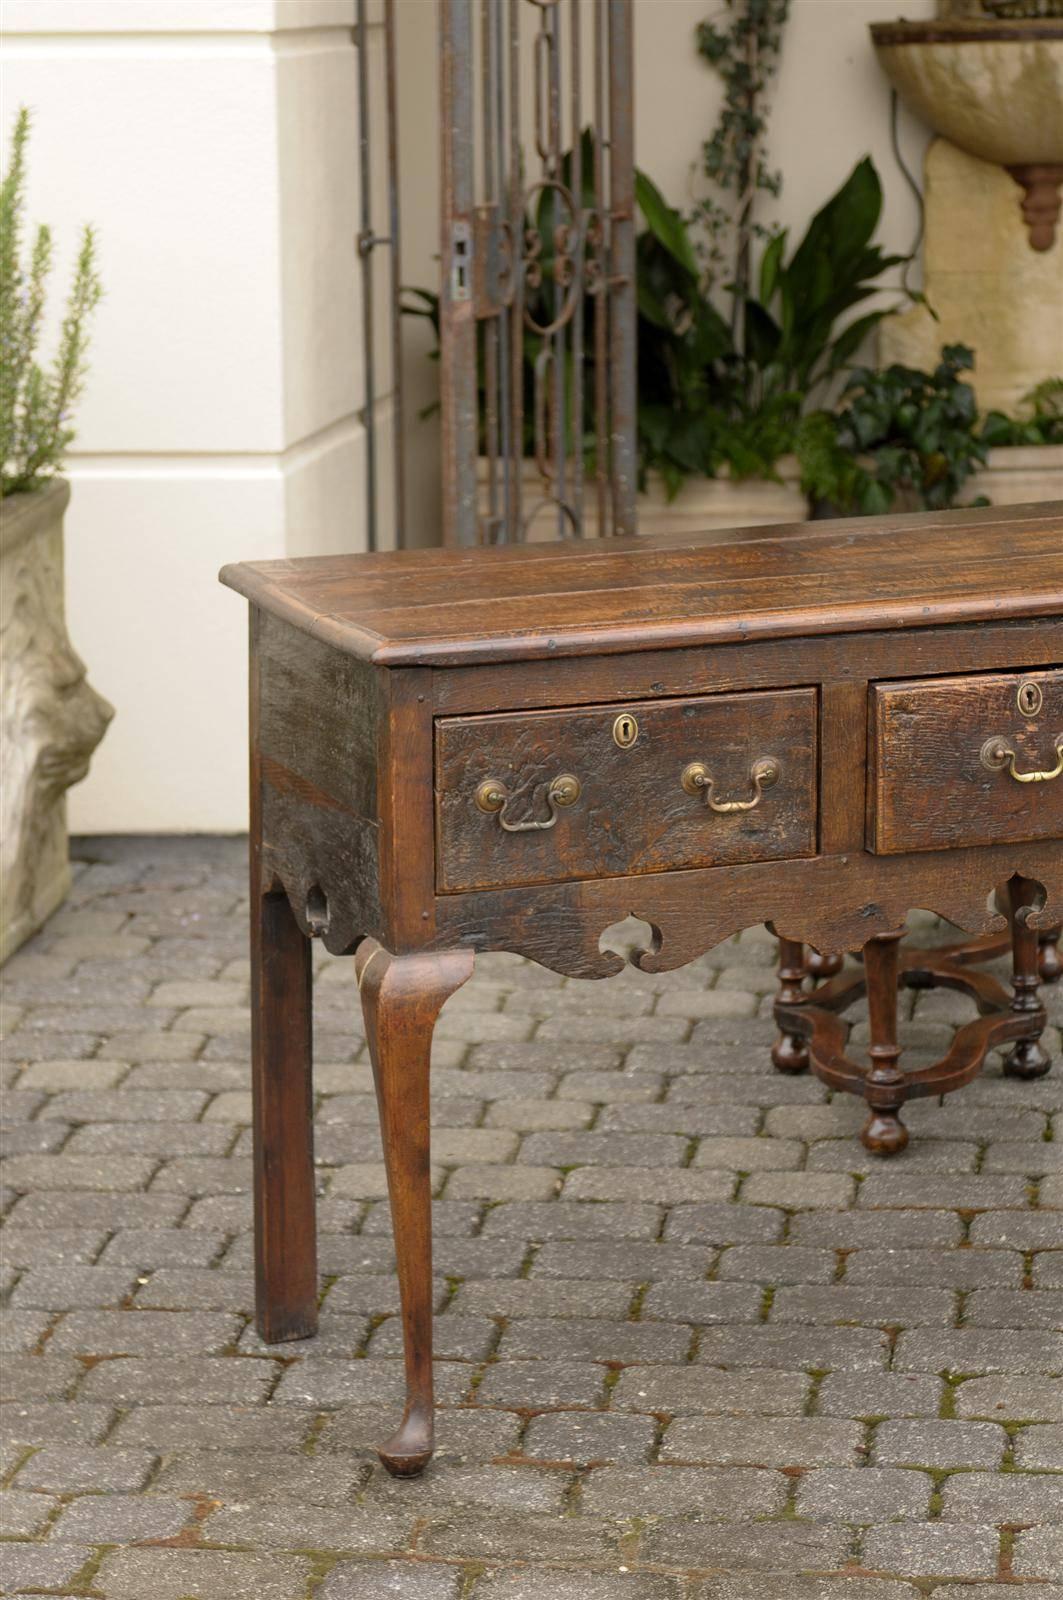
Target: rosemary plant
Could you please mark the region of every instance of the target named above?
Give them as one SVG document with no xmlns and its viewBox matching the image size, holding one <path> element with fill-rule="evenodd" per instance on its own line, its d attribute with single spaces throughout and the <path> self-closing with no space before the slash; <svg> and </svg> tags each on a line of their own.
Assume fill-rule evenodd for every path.
<svg viewBox="0 0 1063 1600">
<path fill-rule="evenodd" d="M 31 116 L 24 106 L 18 113 L 12 139 L 10 161 L 0 185 L 0 496 L 36 490 L 58 471 L 74 434 L 72 411 L 85 385 L 89 321 L 103 291 L 97 274 L 95 235 L 89 226 L 84 229 L 54 361 L 47 372 L 36 359 L 53 251 L 51 231 L 45 224 L 38 227 L 25 265 L 23 259 L 26 158 Z"/>
</svg>

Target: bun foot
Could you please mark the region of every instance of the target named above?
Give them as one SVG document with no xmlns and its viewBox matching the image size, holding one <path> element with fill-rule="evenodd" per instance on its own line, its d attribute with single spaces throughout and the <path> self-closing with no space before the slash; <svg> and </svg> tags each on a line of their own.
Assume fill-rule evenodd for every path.
<svg viewBox="0 0 1063 1600">
<path fill-rule="evenodd" d="M 410 1478 L 420 1475 L 431 1460 L 434 1449 L 434 1431 L 431 1417 L 414 1414 L 405 1417 L 397 1432 L 378 1451 L 379 1458 L 386 1469 L 393 1477 Z"/>
<path fill-rule="evenodd" d="M 1034 1080 L 1045 1076 L 1050 1070 L 1052 1063 L 1051 1058 L 1044 1050 L 1038 1040 L 1019 1040 L 1003 1059 L 1003 1072 L 1005 1076 L 1026 1080 Z"/>
<path fill-rule="evenodd" d="M 844 955 L 840 953 L 821 953 L 809 947 L 806 953 L 805 962 L 806 969 L 809 975 L 817 980 L 824 980 L 835 976 L 840 973 L 844 965 Z"/>
<path fill-rule="evenodd" d="M 894 1112 L 872 1110 L 861 1132 L 860 1138 L 863 1144 L 871 1153 L 886 1156 L 898 1154 L 908 1145 L 909 1131 Z"/>
<path fill-rule="evenodd" d="M 1063 960 L 1060 956 L 1057 938 L 1053 937 L 1040 943 L 1039 950 L 1039 978 L 1042 983 L 1049 984 L 1058 982 L 1063 976 Z"/>
<path fill-rule="evenodd" d="M 773 1064 L 777 1071 L 789 1074 L 799 1074 L 809 1069 L 810 1061 L 806 1040 L 797 1035 L 781 1033 L 772 1048 L 771 1057 Z"/>
</svg>

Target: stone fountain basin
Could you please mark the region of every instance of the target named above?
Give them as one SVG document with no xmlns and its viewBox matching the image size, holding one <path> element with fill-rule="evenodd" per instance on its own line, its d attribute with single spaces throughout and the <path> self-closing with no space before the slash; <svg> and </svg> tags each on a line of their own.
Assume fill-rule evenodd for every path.
<svg viewBox="0 0 1063 1600">
<path fill-rule="evenodd" d="M 1041 20 L 1007 22 L 988 20 L 872 23 L 871 31 L 879 62 L 905 102 L 937 132 L 968 153 L 1007 167 L 1063 163 L 1063 21 Z"/>
</svg>

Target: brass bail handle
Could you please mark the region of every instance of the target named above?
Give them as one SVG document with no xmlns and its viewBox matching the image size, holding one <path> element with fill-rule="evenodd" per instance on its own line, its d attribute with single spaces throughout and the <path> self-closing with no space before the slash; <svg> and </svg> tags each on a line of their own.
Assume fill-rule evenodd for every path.
<svg viewBox="0 0 1063 1600">
<path fill-rule="evenodd" d="M 505 818 L 505 809 L 511 797 L 505 786 L 498 780 L 490 778 L 483 781 L 476 790 L 475 803 L 480 810 L 489 814 L 495 814 L 502 829 L 509 833 L 529 831 L 544 831 L 554 827 L 558 819 L 558 808 L 572 806 L 580 799 L 582 785 L 574 775 L 562 772 L 549 781 L 546 793 L 550 814 L 547 818 L 512 822 Z"/>
<path fill-rule="evenodd" d="M 684 769 L 681 779 L 683 790 L 692 795 L 701 795 L 707 807 L 717 814 L 728 814 L 751 811 L 759 805 L 764 791 L 777 783 L 781 775 L 781 765 L 775 757 L 764 757 L 755 761 L 750 770 L 750 779 L 754 792 L 752 798 L 745 800 L 717 801 L 714 797 L 715 780 L 704 762 L 692 762 Z"/>
<path fill-rule="evenodd" d="M 1057 757 L 1056 765 L 1051 769 L 1020 772 L 1017 768 L 1018 755 L 1003 736 L 994 736 L 987 740 L 982 748 L 980 757 L 982 765 L 991 771 L 1007 771 L 1010 777 L 1016 781 L 1025 784 L 1051 781 L 1063 775 L 1063 732 L 1056 738 L 1054 747 Z"/>
</svg>

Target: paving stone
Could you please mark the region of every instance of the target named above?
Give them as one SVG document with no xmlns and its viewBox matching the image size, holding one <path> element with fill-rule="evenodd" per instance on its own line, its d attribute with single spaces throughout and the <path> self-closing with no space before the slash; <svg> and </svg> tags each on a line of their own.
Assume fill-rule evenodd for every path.
<svg viewBox="0 0 1063 1600">
<path fill-rule="evenodd" d="M 316 1335 L 304 1340 L 293 1340 L 267 1344 L 261 1338 L 253 1324 L 248 1324 L 241 1335 L 238 1347 L 239 1353 L 252 1356 L 273 1355 L 290 1361 L 299 1356 L 330 1357 L 351 1360 L 364 1344 L 370 1324 L 367 1316 L 342 1314 L 326 1300 Z M 388 1294 L 392 1292 L 391 1280 L 372 1280 L 365 1297 L 373 1301 L 381 1298 L 371 1284 L 388 1284 Z M 439 1285 L 437 1298 L 441 1301 L 446 1291 L 444 1285 Z M 397 1289 L 393 1303 L 397 1307 Z"/>
<path fill-rule="evenodd" d="M 973 1173 L 978 1162 L 979 1148 L 975 1143 L 940 1139 L 913 1140 L 900 1159 L 905 1176 L 941 1172 L 963 1174 Z M 850 1136 L 844 1139 L 822 1140 L 810 1145 L 806 1167 L 810 1171 L 861 1173 L 869 1176 L 881 1166 L 881 1157 L 867 1151 Z"/>
<path fill-rule="evenodd" d="M 1063 1369 L 1063 1336 L 1010 1330 L 984 1330 L 964 1328 L 944 1331 L 924 1329 L 901 1333 L 893 1363 L 897 1370 L 947 1371 L 958 1375 L 997 1372 L 1026 1375 L 1035 1373 L 1054 1374 Z"/>
<path fill-rule="evenodd" d="M 680 1600 L 681 1584 L 678 1578 L 662 1574 L 633 1573 L 624 1568 L 611 1573 L 565 1572 L 555 1568 L 547 1570 L 500 1571 L 486 1574 L 473 1588 L 474 1600 Z"/>
<path fill-rule="evenodd" d="M 50 1328 L 54 1319 L 52 1313 L 38 1310 L 5 1310 L 0 1326 L 0 1352 L 6 1357 L 13 1354 L 27 1353 L 35 1351 L 43 1336 Z"/>
<path fill-rule="evenodd" d="M 408 1548 L 417 1518 L 415 1512 L 394 1512 L 378 1509 L 369 1512 L 350 1506 L 328 1507 L 258 1503 L 233 1505 L 213 1511 L 203 1524 L 203 1536 L 208 1543 L 298 1550 L 303 1549 L 361 1551 L 384 1554 Z"/>
<path fill-rule="evenodd" d="M 604 1467 L 593 1469 L 583 1480 L 580 1507 L 584 1514 L 629 1517 L 636 1506 L 641 1517 L 651 1518 L 693 1515 L 706 1522 L 751 1521 L 781 1513 L 787 1497 L 787 1479 L 779 1472 L 744 1467 L 720 1468 L 664 1465 L 644 1468 Z M 652 1557 L 643 1545 L 641 1559 L 671 1560 L 664 1551 Z"/>
<path fill-rule="evenodd" d="M 310 1358 L 294 1362 L 286 1369 L 271 1398 L 272 1404 L 308 1407 L 317 1410 L 329 1410 L 345 1405 L 365 1404 L 383 1408 L 397 1403 L 400 1407 L 405 1393 L 402 1362 L 371 1358 L 335 1360 Z M 471 1369 L 463 1363 L 439 1362 L 435 1372 L 437 1402 L 444 1404 L 465 1400 L 470 1387 Z"/>
<path fill-rule="evenodd" d="M 659 1235 L 663 1213 L 661 1207 L 647 1203 L 567 1202 L 558 1200 L 546 1202 L 505 1202 L 492 1207 L 484 1220 L 482 1234 L 486 1240 L 513 1239 L 536 1242 L 554 1239 L 633 1240 L 654 1240 Z"/>
<path fill-rule="evenodd" d="M 155 1194 L 109 1194 L 43 1191 L 27 1194 L 18 1201 L 12 1213 L 12 1220 L 18 1228 L 57 1229 L 98 1228 L 110 1231 L 122 1227 L 168 1227 L 177 1224 L 187 1207 L 187 1201 L 181 1197 Z"/>
<path fill-rule="evenodd" d="M 646 1322 L 625 1322 L 586 1318 L 565 1318 L 563 1330 L 565 1356 L 575 1361 L 588 1360 L 616 1362 L 685 1361 L 691 1348 L 692 1330 L 687 1326 Z M 503 1359 L 550 1359 L 558 1353 L 559 1332 L 557 1321 L 519 1318 L 512 1321 L 503 1331 L 498 1352 Z"/>
<path fill-rule="evenodd" d="M 971 1378 L 957 1386 L 954 1392 L 956 1414 L 961 1417 L 982 1417 L 1008 1421 L 1030 1421 L 1063 1422 L 1063 1381 L 1040 1378 L 1026 1378 L 998 1375 L 990 1378 Z"/>
<path fill-rule="evenodd" d="M 791 1245 L 761 1247 L 736 1246 L 723 1251 L 716 1270 L 719 1278 L 766 1284 L 826 1284 L 833 1280 L 837 1272 L 838 1258 L 834 1250 L 818 1250 Z"/>
<path fill-rule="evenodd" d="M 484 1360 L 493 1352 L 498 1340 L 498 1325 L 489 1317 L 469 1318 L 449 1314 L 436 1318 L 434 1334 L 434 1350 L 436 1358 L 474 1362 Z M 367 1349 L 370 1356 L 402 1357 L 403 1351 L 403 1332 L 400 1316 L 391 1316 L 369 1335 Z"/>
<path fill-rule="evenodd" d="M 145 1549 L 120 1549 L 106 1553 L 95 1583 L 110 1600 L 174 1600 L 217 1600 L 220 1595 L 229 1600 L 297 1600 L 304 1593 L 312 1566 L 306 1557 L 290 1555 L 265 1555 L 207 1550 Z"/>
<path fill-rule="evenodd" d="M 155 1174 L 152 1184 L 152 1192 L 175 1193 L 188 1196 L 236 1194 L 251 1194 L 252 1168 L 250 1159 L 235 1157 L 216 1158 L 191 1156 L 164 1161 Z"/>
<path fill-rule="evenodd" d="M 207 1103 L 207 1094 L 195 1091 L 174 1089 L 148 1091 L 127 1088 L 106 1090 L 80 1088 L 57 1093 L 50 1100 L 42 1116 L 75 1123 L 93 1122 L 106 1124 L 125 1122 L 142 1123 L 195 1121 Z"/>
<path fill-rule="evenodd" d="M 730 1204 L 675 1205 L 668 1213 L 662 1237 L 667 1241 L 687 1242 L 718 1246 L 752 1243 L 764 1244 L 773 1243 L 781 1237 L 786 1223 L 786 1212 L 765 1207 L 753 1207 Z"/>
<path fill-rule="evenodd" d="M 165 1355 L 187 1351 L 209 1354 L 217 1354 L 234 1343 L 243 1323 L 238 1316 L 220 1313 L 184 1311 L 160 1312 L 144 1310 L 122 1311 L 75 1311 L 64 1318 L 49 1342 L 49 1349 L 58 1353 L 69 1351 L 97 1356 L 154 1354 Z"/>
<path fill-rule="evenodd" d="M 427 1514 L 437 1507 L 447 1510 L 463 1507 L 477 1507 L 487 1511 L 499 1509 L 558 1513 L 565 1500 L 572 1476 L 565 1472 L 531 1465 L 509 1466 L 433 1462 L 417 1482 L 418 1509 Z M 382 1468 L 378 1468 L 365 1492 L 363 1505 L 406 1505 L 409 1500 L 409 1485 L 390 1477 Z"/>
<path fill-rule="evenodd" d="M 975 1288 L 985 1285 L 999 1285 L 1018 1288 L 1022 1283 L 1023 1262 L 1018 1252 L 981 1249 L 937 1250 L 869 1249 L 855 1251 L 848 1259 L 846 1273 L 847 1283 L 945 1286 L 959 1288 Z"/>
<path fill-rule="evenodd" d="M 85 1369 L 72 1357 L 63 1358 L 51 1355 L 8 1354 L 0 1364 L 0 1400 L 26 1402 L 41 1399 L 59 1399 L 69 1396 Z"/>
<path fill-rule="evenodd" d="M 59 1494 L 88 1491 L 120 1493 L 142 1489 L 154 1471 L 156 1454 L 147 1450 L 125 1450 L 64 1445 L 39 1449 L 20 1470 L 16 1484 L 20 1490 L 37 1489 Z"/>
<path fill-rule="evenodd" d="M 756 1418 L 697 1418 L 680 1418 L 667 1428 L 660 1450 L 661 1461 L 788 1468 L 858 1464 L 863 1454 L 863 1431 L 859 1423 L 824 1419 Z"/>
<path fill-rule="evenodd" d="M 52 1542 L 69 1540 L 98 1544 L 112 1544 L 171 1538 L 180 1533 L 191 1517 L 194 1509 L 189 1501 L 158 1495 L 89 1494 L 81 1497 L 64 1508 L 51 1534 Z"/>
<path fill-rule="evenodd" d="M 99 1258 L 100 1266 L 132 1266 L 142 1272 L 164 1267 L 206 1267 L 220 1255 L 226 1243 L 226 1235 L 178 1229 L 122 1229 L 111 1237 Z"/>
<path fill-rule="evenodd" d="M 5 1541 L 0 1546 L 0 1581 L 4 1593 L 19 1594 L 47 1589 L 53 1591 L 74 1581 L 77 1574 L 96 1552 L 86 1546 L 63 1545 L 21 1544 Z"/>
<path fill-rule="evenodd" d="M 702 1334 L 697 1359 L 708 1364 L 744 1367 L 778 1367 L 785 1370 L 797 1367 L 828 1370 L 873 1371 L 885 1369 L 888 1348 L 885 1336 L 877 1330 L 841 1328 L 815 1329 L 764 1326 L 737 1329 L 709 1328 Z"/>
<path fill-rule="evenodd" d="M 527 1135 L 521 1142 L 520 1161 L 534 1165 L 562 1168 L 590 1166 L 604 1168 L 619 1168 L 627 1166 L 674 1168 L 684 1164 L 690 1142 L 686 1137 L 659 1133 L 541 1132 Z"/>
<path fill-rule="evenodd" d="M 502 1166 L 481 1166 L 476 1164 L 455 1169 L 449 1176 L 446 1186 L 447 1200 L 476 1198 L 495 1201 L 514 1200 L 537 1201 L 550 1199 L 561 1188 L 563 1174 L 555 1168 L 524 1165 Z"/>
<path fill-rule="evenodd" d="M 814 1207 L 846 1207 L 854 1195 L 855 1185 L 851 1177 L 841 1174 L 801 1172 L 754 1172 L 742 1183 L 741 1198 L 744 1203 L 770 1205 L 796 1210 Z"/>
<path fill-rule="evenodd" d="M 108 1441 L 124 1448 L 145 1447 L 161 1452 L 207 1450 L 297 1451 L 305 1443 L 310 1423 L 305 1413 L 287 1408 L 256 1407 L 248 1409 L 226 1405 L 158 1404 L 138 1408 L 122 1418 Z"/>
<path fill-rule="evenodd" d="M 885 1520 L 921 1520 L 929 1515 L 930 1498 L 934 1485 L 930 1475 L 923 1472 L 877 1467 L 864 1467 L 860 1471 L 816 1468 L 803 1474 L 798 1483 L 795 1505 L 798 1516 L 824 1520 L 835 1519 L 848 1523 L 871 1524 Z"/>
<path fill-rule="evenodd" d="M 656 1439 L 656 1425 L 650 1417 L 574 1411 L 558 1412 L 533 1418 L 525 1433 L 521 1447 L 524 1456 L 555 1462 L 572 1462 L 582 1465 L 605 1462 L 643 1462 L 647 1460 Z"/>
<path fill-rule="evenodd" d="M 1049 1250 L 1039 1252 L 1033 1259 L 1033 1277 L 1035 1286 L 1040 1289 L 1052 1288 L 1063 1289 L 1063 1250 Z"/>
<path fill-rule="evenodd" d="M 0 1254 L 7 1266 L 19 1268 L 39 1268 L 62 1264 L 88 1265 L 103 1251 L 108 1236 L 106 1230 L 86 1228 L 49 1230 L 37 1228 L 21 1228 L 8 1223 L 0 1237 Z"/>
<path fill-rule="evenodd" d="M 809 1374 L 774 1371 L 726 1372 L 720 1369 L 700 1367 L 631 1366 L 622 1371 L 610 1397 L 612 1409 L 671 1415 L 695 1414 L 722 1415 L 796 1416 L 802 1414 L 812 1386 Z"/>
<path fill-rule="evenodd" d="M 644 1131 L 676 1134 L 699 1138 L 748 1137 L 756 1132 L 759 1119 L 757 1108 L 747 1106 L 699 1106 L 669 1102 L 661 1104 L 620 1102 L 604 1104 L 594 1126 L 600 1131 Z"/>
<path fill-rule="evenodd" d="M 864 1539 L 862 1560 L 865 1567 L 912 1577 L 993 1577 L 997 1573 L 1000 1536 L 994 1527 L 958 1524 L 939 1521 L 922 1524 L 896 1523 L 869 1529 Z"/>
<path fill-rule="evenodd" d="M 744 1525 L 714 1526 L 709 1523 L 665 1521 L 645 1531 L 640 1547 L 640 1560 L 714 1571 L 801 1571 L 839 1568 L 847 1558 L 852 1538 L 850 1530 L 836 1523 L 776 1522 L 762 1521 Z"/>
<path fill-rule="evenodd" d="M 115 1413 L 111 1406 L 103 1404 L 94 1405 L 82 1401 L 30 1401 L 17 1397 L 0 1408 L 0 1431 L 5 1439 L 23 1445 L 67 1444 L 97 1444 L 107 1435 L 112 1425 Z"/>
<path fill-rule="evenodd" d="M 1012 1563 L 1014 1573 L 1021 1578 L 1063 1579 L 1063 1526 L 1057 1521 L 1054 1526 L 1046 1526 L 1019 1532 L 1016 1537 Z"/>
<path fill-rule="evenodd" d="M 17 1190 L 66 1190 L 133 1191 L 145 1188 L 159 1163 L 147 1156 L 124 1156 L 118 1159 L 87 1155 L 60 1154 L 14 1156 L 4 1161 L 0 1170 L 4 1182 Z"/>
<path fill-rule="evenodd" d="M 422 1561 L 356 1562 L 344 1561 L 332 1568 L 318 1592 L 321 1600 L 456 1600 L 462 1591 L 464 1580 L 461 1570 L 449 1566 L 427 1564 Z"/>
<path fill-rule="evenodd" d="M 510 1406 L 536 1410 L 575 1406 L 596 1407 L 604 1398 L 607 1369 L 600 1365 L 569 1360 L 514 1360 L 489 1364 L 476 1391 L 477 1403 L 489 1406 Z"/>
<path fill-rule="evenodd" d="M 963 1221 L 954 1211 L 854 1211 L 843 1212 L 803 1212 L 793 1218 L 787 1236 L 794 1244 L 852 1250 L 885 1245 L 892 1249 L 911 1247 L 920 1249 L 959 1244 L 963 1236 Z"/>
<path fill-rule="evenodd" d="M 965 1323 L 974 1326 L 1008 1328 L 1041 1328 L 1051 1332 L 1063 1328 L 1063 1293 L 1041 1288 L 1036 1292 L 1029 1290 L 980 1290 L 970 1295 L 965 1305 Z"/>
<path fill-rule="evenodd" d="M 226 1154 L 232 1137 L 231 1130 L 221 1127 L 212 1127 L 199 1123 L 180 1123 L 170 1122 L 148 1123 L 125 1121 L 86 1125 L 76 1129 L 65 1148 L 66 1152 L 74 1155 L 149 1154 L 160 1158 L 175 1156 L 220 1156 Z"/>
<path fill-rule="evenodd" d="M 1054 1474 L 1037 1475 L 1031 1472 L 986 1473 L 976 1472 L 958 1472 L 949 1476 L 944 1484 L 942 1516 L 948 1520 L 985 1525 L 1015 1524 L 1059 1521 L 1063 1515 L 1063 1482 Z"/>
<path fill-rule="evenodd" d="M 778 1288 L 771 1306 L 770 1319 L 773 1323 L 854 1324 L 885 1326 L 951 1326 L 956 1320 L 957 1294 L 947 1289 L 876 1288 L 846 1283 L 826 1286 L 795 1286 Z"/>
<path fill-rule="evenodd" d="M 71 1132 L 70 1124 L 58 1122 L 26 1122 L 5 1123 L 0 1129 L 0 1156 L 5 1158 L 18 1155 L 49 1153 L 59 1150 L 67 1141 Z M 13 1114 L 9 1101 L 14 1097 L 10 1091 L 4 1097 L 3 1112 L 6 1118 Z"/>
<path fill-rule="evenodd" d="M 750 1284 L 707 1282 L 667 1282 L 653 1285 L 642 1301 L 641 1314 L 643 1318 L 658 1318 L 671 1321 L 683 1321 L 705 1325 L 716 1323 L 755 1322 L 759 1318 L 763 1294 L 759 1286 Z"/>
<path fill-rule="evenodd" d="M 172 1402 L 176 1394 L 186 1403 L 252 1405 L 265 1400 L 283 1370 L 274 1361 L 244 1357 L 176 1356 L 161 1354 L 145 1359 L 122 1357 L 96 1362 L 85 1375 L 78 1398 L 106 1400 L 125 1406 Z"/>
<path fill-rule="evenodd" d="M 58 1094 L 66 1091 L 105 1090 L 113 1088 L 129 1072 L 129 1062 L 126 1058 L 85 1060 L 76 1058 L 71 1060 L 36 1060 L 26 1067 L 19 1080 L 22 1089 Z"/>
<path fill-rule="evenodd" d="M 1014 1437 L 1014 1456 L 1017 1467 L 1027 1469 L 1046 1469 L 1063 1472 L 1063 1424 L 1046 1424 L 1025 1427 Z M 1063 1515 L 1063 1479 L 1060 1483 L 1060 1510 Z"/>
<path fill-rule="evenodd" d="M 120 1304 L 136 1286 L 136 1272 L 124 1267 L 87 1266 L 68 1263 L 58 1266 L 42 1267 L 28 1271 L 22 1277 L 11 1298 L 11 1304 L 17 1307 L 36 1308 L 57 1311 L 66 1309 L 114 1306 Z"/>
<path fill-rule="evenodd" d="M 362 1467 L 356 1461 L 263 1450 L 234 1451 L 196 1449 L 179 1451 L 166 1457 L 153 1486 L 165 1494 L 204 1496 L 224 1502 L 250 1500 L 295 1502 L 323 1505 L 346 1503 L 364 1475 Z"/>
<path fill-rule="evenodd" d="M 919 1600 L 918 1591 L 911 1585 L 895 1580 L 843 1576 L 837 1577 L 803 1576 L 790 1573 L 777 1574 L 758 1573 L 750 1575 L 708 1579 L 698 1592 L 697 1600 Z M 983 1599 L 991 1593 L 983 1589 L 979 1592 Z"/>
<path fill-rule="evenodd" d="M 559 1100 L 514 1099 L 495 1101 L 488 1106 L 484 1120 L 486 1127 L 513 1129 L 521 1132 L 532 1131 L 566 1131 L 586 1128 L 594 1117 L 594 1102 L 571 1099 Z"/>
<path fill-rule="evenodd" d="M 1028 1203 L 1025 1182 L 1020 1176 L 974 1175 L 954 1175 L 906 1174 L 892 1169 L 889 1173 L 873 1170 L 860 1187 L 858 1203 L 861 1208 L 916 1208 L 970 1210 L 991 1210 L 1023 1207 Z"/>
<path fill-rule="evenodd" d="M 455 1313 L 466 1316 L 479 1314 L 510 1317 L 566 1317 L 577 1311 L 585 1318 L 624 1318 L 634 1296 L 637 1278 L 625 1283 L 543 1279 L 539 1280 L 508 1280 L 468 1281 L 460 1285 L 452 1303 Z"/>
<path fill-rule="evenodd" d="M 942 1380 L 935 1376 L 884 1372 L 832 1372 L 823 1379 L 817 1394 L 817 1411 L 824 1415 L 861 1418 L 902 1417 L 938 1417 L 943 1389 Z"/>
<path fill-rule="evenodd" d="M 580 1168 L 564 1177 L 562 1193 L 565 1200 L 643 1200 L 668 1205 L 685 1202 L 730 1200 L 735 1184 L 735 1177 L 727 1172 L 629 1166 L 620 1168 Z"/>
<path fill-rule="evenodd" d="M 650 1102 L 657 1099 L 665 1083 L 664 1075 L 653 1071 L 624 1071 L 603 1072 L 582 1069 L 564 1074 L 557 1091 L 559 1100 L 573 1099 L 616 1104 L 633 1104 Z M 586 1050 L 580 1050 L 581 1059 L 586 1059 Z"/>
<path fill-rule="evenodd" d="M 33 1537 L 43 1529 L 60 1504 L 57 1499 L 40 1493 L 21 1492 L 16 1490 L 6 1490 L 0 1493 L 0 1532 L 8 1539 Z M 2 1567 L 2 1548 L 0 1548 L 0 1567 Z"/>
<path fill-rule="evenodd" d="M 626 1281 L 653 1282 L 663 1279 L 687 1280 L 705 1277 L 715 1257 L 712 1252 L 700 1247 L 632 1242 L 621 1245 L 612 1256 L 612 1263 L 616 1276 Z M 531 1270 L 531 1278 L 600 1279 L 603 1275 L 603 1254 L 598 1242 L 548 1242 L 537 1252 Z"/>
<path fill-rule="evenodd" d="M 974 1467 L 994 1468 L 999 1466 L 1008 1441 L 1004 1428 L 992 1422 L 945 1420 L 913 1420 L 891 1419 L 880 1423 L 875 1432 L 872 1457 L 877 1464 L 916 1466 L 943 1469 Z"/>
</svg>

